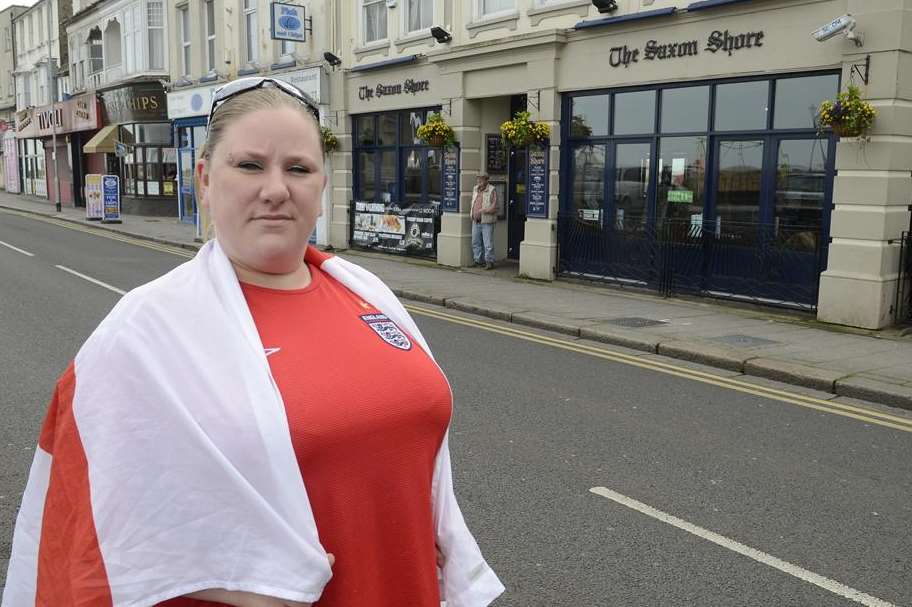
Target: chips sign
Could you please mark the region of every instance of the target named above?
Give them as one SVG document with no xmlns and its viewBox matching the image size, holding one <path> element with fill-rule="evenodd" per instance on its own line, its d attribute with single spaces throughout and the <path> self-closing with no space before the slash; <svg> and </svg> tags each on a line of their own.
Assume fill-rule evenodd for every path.
<svg viewBox="0 0 912 607">
<path fill-rule="evenodd" d="M 305 16 L 305 7 L 296 5 L 275 2 L 271 4 L 271 39 L 284 40 L 295 42 L 305 42 L 308 20 Z"/>
</svg>

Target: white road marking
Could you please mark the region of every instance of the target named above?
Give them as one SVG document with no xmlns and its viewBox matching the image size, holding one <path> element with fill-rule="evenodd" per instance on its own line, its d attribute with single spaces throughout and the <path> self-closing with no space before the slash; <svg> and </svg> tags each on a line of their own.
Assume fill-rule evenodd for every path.
<svg viewBox="0 0 912 607">
<path fill-rule="evenodd" d="M 8 243 L 0 241 L 0 245 L 7 247 L 13 250 L 30 257 L 34 256 L 34 254 L 30 252 L 24 250 Z"/>
<path fill-rule="evenodd" d="M 57 268 L 97 285 L 124 296 L 126 292 L 111 285 L 61 265 L 56 265 Z"/>
<path fill-rule="evenodd" d="M 810 583 L 830 592 L 869 607 L 898 607 L 890 602 L 877 598 L 815 573 L 695 525 L 604 487 L 592 487 L 590 492 L 608 499 L 711 542 Z"/>
</svg>

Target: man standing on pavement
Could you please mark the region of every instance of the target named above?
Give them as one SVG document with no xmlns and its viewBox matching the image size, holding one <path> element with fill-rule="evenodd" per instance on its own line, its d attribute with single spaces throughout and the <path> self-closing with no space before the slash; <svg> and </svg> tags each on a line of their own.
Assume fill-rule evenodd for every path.
<svg viewBox="0 0 912 607">
<path fill-rule="evenodd" d="M 476 266 L 484 265 L 485 269 L 489 270 L 493 268 L 494 258 L 493 245 L 493 236 L 494 228 L 497 218 L 497 202 L 495 189 L 490 185 L 488 175 L 479 174 L 473 191 L 471 214 L 472 220 L 472 246 L 474 262 Z"/>
</svg>

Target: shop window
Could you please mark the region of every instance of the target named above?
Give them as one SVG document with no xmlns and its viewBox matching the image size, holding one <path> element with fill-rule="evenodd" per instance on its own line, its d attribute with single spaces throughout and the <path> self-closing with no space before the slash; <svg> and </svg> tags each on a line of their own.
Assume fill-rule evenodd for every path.
<svg viewBox="0 0 912 607">
<path fill-rule="evenodd" d="M 386 0 L 362 0 L 363 42 L 368 43 L 382 40 L 387 38 L 387 13 Z"/>
<path fill-rule="evenodd" d="M 614 134 L 618 135 L 641 134 L 652 134 L 655 129 L 655 90 L 615 94 L 614 99 Z"/>
<path fill-rule="evenodd" d="M 357 173 L 358 181 L 358 185 L 355 189 L 355 196 L 357 200 L 373 201 L 377 197 L 376 178 L 376 154 L 373 152 L 359 152 L 357 156 L 358 164 L 358 169 Z"/>
<path fill-rule="evenodd" d="M 570 136 L 580 138 L 606 136 L 608 131 L 610 112 L 610 97 L 605 95 L 575 97 L 572 101 L 572 115 L 570 127 Z"/>
<path fill-rule="evenodd" d="M 707 130 L 709 105 L 709 95 L 710 91 L 708 86 L 700 86 L 696 87 L 676 88 L 665 89 L 661 93 L 661 132 L 666 133 L 697 132 Z"/>
<path fill-rule="evenodd" d="M 125 192 L 132 195 L 156 197 L 161 196 L 173 197 L 176 193 L 177 165 L 177 154 L 172 145 L 172 131 L 169 123 L 141 123 L 121 126 L 121 141 L 132 143 L 128 147 L 129 152 L 122 161 L 123 172 L 122 176 Z"/>
<path fill-rule="evenodd" d="M 816 117 L 819 104 L 821 100 L 835 97 L 839 86 L 839 79 L 836 74 L 829 75 L 795 78 L 784 78 L 776 81 L 776 88 L 774 112 L 774 129 L 786 129 L 799 128 L 803 129 L 816 128 Z"/>
<path fill-rule="evenodd" d="M 396 196 L 396 190 L 398 182 L 397 175 L 397 155 L 395 150 L 384 150 L 379 153 L 379 171 L 380 175 L 379 180 L 380 201 L 386 203 L 392 202 Z"/>
<path fill-rule="evenodd" d="M 424 124 L 426 117 L 427 111 L 416 111 L 406 112 L 400 115 L 400 140 L 402 145 L 416 145 L 422 143 L 417 134 L 418 128 Z"/>
<path fill-rule="evenodd" d="M 777 154 L 774 220 L 775 236 L 789 248 L 810 252 L 818 250 L 826 189 L 828 158 L 828 139 L 822 138 L 795 140 L 784 140 L 779 143 Z"/>
<path fill-rule="evenodd" d="M 372 115 L 355 118 L 355 124 L 356 140 L 358 145 L 374 145 L 376 141 L 375 120 L 375 116 Z"/>
<path fill-rule="evenodd" d="M 406 32 L 416 32 L 429 29 L 433 24 L 433 13 L 435 0 L 406 0 L 405 5 L 405 12 Z"/>
<path fill-rule="evenodd" d="M 382 114 L 378 117 L 379 123 L 379 145 L 395 145 L 397 140 L 398 120 L 396 114 Z"/>
<path fill-rule="evenodd" d="M 599 224 L 604 203 L 606 156 L 606 145 L 583 145 L 572 149 L 572 177 L 570 206 L 574 214 L 578 219 Z"/>
<path fill-rule="evenodd" d="M 658 149 L 658 159 L 656 205 L 656 221 L 661 222 L 667 219 L 689 221 L 698 225 L 702 222 L 705 203 L 705 178 L 708 138 L 704 136 L 698 137 L 664 137 L 659 140 Z"/>
<path fill-rule="evenodd" d="M 758 223 L 760 216 L 760 210 L 765 142 L 759 139 L 742 139 L 733 141 L 723 140 L 719 142 L 716 166 L 717 177 L 715 209 L 719 231 L 723 226 L 727 231 L 733 228 L 748 233 L 754 232 L 752 227 Z"/>
<path fill-rule="evenodd" d="M 715 120 L 714 125 L 715 130 L 763 130 L 767 128 L 769 81 L 760 81 L 744 82 L 728 84 L 721 84 L 716 87 Z"/>
</svg>

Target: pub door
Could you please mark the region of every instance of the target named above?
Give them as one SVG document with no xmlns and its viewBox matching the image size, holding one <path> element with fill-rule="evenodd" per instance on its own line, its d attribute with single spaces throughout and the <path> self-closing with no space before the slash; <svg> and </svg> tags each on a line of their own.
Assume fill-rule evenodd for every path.
<svg viewBox="0 0 912 607">
<path fill-rule="evenodd" d="M 526 215 L 527 166 L 528 162 L 527 147 L 519 148 L 511 147 L 509 153 L 509 174 L 507 196 L 507 238 L 508 242 L 507 259 L 518 260 L 520 253 L 520 244 L 524 238 L 524 231 Z"/>
</svg>

